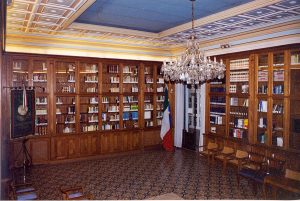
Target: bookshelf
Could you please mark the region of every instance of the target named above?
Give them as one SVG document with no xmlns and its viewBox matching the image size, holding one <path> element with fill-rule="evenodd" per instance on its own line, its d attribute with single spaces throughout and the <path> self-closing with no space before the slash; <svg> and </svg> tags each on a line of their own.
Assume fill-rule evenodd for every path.
<svg viewBox="0 0 300 201">
<path fill-rule="evenodd" d="M 208 102 L 209 108 L 209 123 L 208 128 L 209 132 L 216 134 L 225 136 L 226 134 L 226 78 L 225 78 L 221 80 L 216 79 L 211 81 L 208 86 L 209 98 L 207 102 Z"/>
<path fill-rule="evenodd" d="M 35 89 L 36 94 L 36 98 L 35 102 L 36 106 L 35 133 L 35 135 L 47 135 L 48 133 L 48 116 L 49 110 L 48 105 L 49 101 L 48 94 L 48 89 L 47 85 L 48 81 L 48 70 L 47 61 L 45 60 L 33 60 L 32 63 L 32 85 Z"/>
<path fill-rule="evenodd" d="M 116 130 L 120 129 L 120 97 L 121 77 L 121 69 L 120 64 L 112 63 L 108 63 L 110 64 L 104 64 L 103 70 L 102 73 L 103 78 L 102 83 L 102 117 L 102 130 Z"/>
<path fill-rule="evenodd" d="M 25 59 L 16 59 L 12 61 L 12 86 L 15 87 L 22 87 L 23 85 L 28 86 L 29 84 L 29 60 Z"/>
<path fill-rule="evenodd" d="M 36 106 L 35 132 L 27 142 L 34 162 L 42 163 L 54 160 L 68 159 L 103 154 L 127 151 L 156 146 L 161 143 L 160 134 L 164 96 L 165 83 L 160 72 L 161 63 L 148 61 L 132 61 L 112 59 L 81 58 L 60 56 L 8 53 L 7 57 L 9 66 L 7 70 L 10 87 L 20 87 L 24 86 L 34 87 L 36 94 L 35 102 Z M 18 151 L 17 144 L 14 151 Z M 173 87 L 169 84 L 170 90 Z"/>
<path fill-rule="evenodd" d="M 299 151 L 300 143 L 300 130 L 297 125 L 300 125 L 300 93 L 300 85 L 299 81 L 300 73 L 300 52 L 298 47 L 291 49 L 283 47 L 265 49 L 249 51 L 249 52 L 230 54 L 219 57 L 226 61 L 226 79 L 222 80 L 213 80 L 207 86 L 206 111 L 206 132 L 216 136 L 221 136 L 236 142 L 244 142 L 257 145 L 259 147 L 266 147 L 275 150 L 280 150 Z"/>
<path fill-rule="evenodd" d="M 98 86 L 99 74 L 98 65 L 95 63 L 80 63 L 80 69 L 79 73 L 80 77 L 80 92 L 81 94 L 86 93 L 98 93 Z"/>
<path fill-rule="evenodd" d="M 229 101 L 230 99 L 229 107 L 229 136 L 235 138 L 240 139 L 244 141 L 248 141 L 248 130 L 249 120 L 248 116 L 249 96 L 249 58 L 243 58 L 239 59 L 233 59 L 229 61 L 230 75 L 229 82 L 230 80 L 229 87 Z"/>
<path fill-rule="evenodd" d="M 75 96 L 57 95 L 56 98 L 56 122 L 55 120 L 56 126 L 56 133 L 59 134 L 69 134 L 76 133 L 76 115 L 75 100 Z"/>
<path fill-rule="evenodd" d="M 138 86 L 139 80 L 139 72 L 138 67 L 137 65 L 129 64 L 124 64 L 123 67 L 122 71 L 123 83 L 122 81 L 123 86 L 123 90 L 122 111 L 123 129 L 127 129 L 138 128 L 139 126 L 139 84 Z"/>
<path fill-rule="evenodd" d="M 299 80 L 300 74 L 300 50 L 298 49 L 292 49 L 290 55 L 290 98 L 289 102 L 290 108 L 286 109 L 289 113 L 290 122 L 286 125 L 289 126 L 289 148 L 292 149 L 296 150 L 300 150 L 300 78 Z"/>
<path fill-rule="evenodd" d="M 146 65 L 144 68 L 144 75 L 145 79 L 144 88 L 144 126 L 145 128 L 149 128 L 154 126 L 154 119 L 152 118 L 156 118 L 154 111 L 154 69 L 152 66 Z M 158 117 L 162 116 L 160 115 L 160 113 Z"/>
<path fill-rule="evenodd" d="M 163 76 L 161 73 L 161 66 L 159 66 L 157 67 L 156 76 L 156 111 L 156 120 L 154 125 L 157 126 L 161 126 L 162 122 L 163 115 L 164 103 L 164 86 L 165 84 Z"/>
</svg>

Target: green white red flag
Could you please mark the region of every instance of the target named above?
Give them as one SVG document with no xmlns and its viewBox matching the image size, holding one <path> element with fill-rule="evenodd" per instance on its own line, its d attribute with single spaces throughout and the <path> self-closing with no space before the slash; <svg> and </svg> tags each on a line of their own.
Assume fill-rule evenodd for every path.
<svg viewBox="0 0 300 201">
<path fill-rule="evenodd" d="M 163 146 L 166 151 L 174 151 L 173 140 L 171 130 L 171 123 L 170 108 L 168 96 L 168 90 L 166 86 L 165 91 L 165 95 L 163 113 L 163 117 L 162 122 L 160 135 L 161 137 Z"/>
</svg>

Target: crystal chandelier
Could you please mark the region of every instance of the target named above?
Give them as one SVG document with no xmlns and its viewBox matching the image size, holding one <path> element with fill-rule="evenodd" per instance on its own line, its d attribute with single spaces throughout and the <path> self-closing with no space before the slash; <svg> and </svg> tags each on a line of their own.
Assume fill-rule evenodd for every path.
<svg viewBox="0 0 300 201">
<path fill-rule="evenodd" d="M 225 65 L 221 59 L 220 63 L 216 61 L 215 57 L 213 61 L 205 56 L 204 51 L 201 51 L 195 35 L 194 28 L 194 0 L 190 0 L 192 3 L 192 33 L 187 43 L 187 48 L 184 53 L 175 60 L 169 60 L 164 62 L 162 66 L 162 72 L 166 81 L 179 81 L 186 82 L 189 84 L 199 84 L 206 81 L 217 78 L 220 79 L 224 78 Z"/>
</svg>

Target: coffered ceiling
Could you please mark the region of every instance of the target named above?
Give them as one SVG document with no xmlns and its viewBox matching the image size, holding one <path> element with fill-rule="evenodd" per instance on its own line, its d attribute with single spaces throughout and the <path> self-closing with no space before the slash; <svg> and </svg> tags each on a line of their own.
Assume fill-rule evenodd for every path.
<svg viewBox="0 0 300 201">
<path fill-rule="evenodd" d="M 170 51 L 184 45 L 191 32 L 191 2 L 186 0 L 85 0 L 14 0 L 7 10 L 7 46 L 27 45 L 34 46 L 44 46 L 50 41 L 56 41 L 50 45 L 54 47 L 59 42 L 66 40 L 74 44 L 81 43 L 76 49 L 85 48 L 82 43 L 97 45 L 101 44 L 110 45 L 116 52 L 118 47 L 143 48 L 143 51 L 151 51 L 163 55 L 161 51 Z M 261 30 L 265 30 L 269 27 L 300 21 L 300 0 L 196 0 L 195 15 L 195 29 L 197 37 L 202 43 L 219 40 L 232 36 L 245 34 Z"/>
</svg>

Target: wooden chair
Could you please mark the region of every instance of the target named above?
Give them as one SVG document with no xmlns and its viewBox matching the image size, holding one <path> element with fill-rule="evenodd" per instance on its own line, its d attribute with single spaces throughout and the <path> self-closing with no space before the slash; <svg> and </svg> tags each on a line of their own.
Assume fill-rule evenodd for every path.
<svg viewBox="0 0 300 201">
<path fill-rule="evenodd" d="M 264 178 L 264 183 L 263 187 L 264 195 L 265 199 L 267 199 L 267 187 L 268 185 L 271 186 L 272 190 L 272 199 L 276 200 L 277 198 L 277 193 L 278 189 L 280 189 L 295 193 L 300 195 L 300 171 L 295 171 L 290 169 L 286 169 L 284 175 L 269 175 Z"/>
<path fill-rule="evenodd" d="M 234 148 L 228 146 L 224 146 L 222 150 L 222 151 L 215 153 L 215 154 L 214 158 L 223 162 L 223 175 L 226 172 L 227 164 L 228 159 L 232 156 L 233 156 L 235 152 Z"/>
<path fill-rule="evenodd" d="M 212 163 L 214 158 L 215 152 L 216 154 L 219 150 L 219 145 L 217 143 L 213 142 L 207 142 L 209 143 L 205 146 L 199 146 L 203 148 L 203 150 L 199 152 L 199 154 L 207 157 L 208 158 L 208 162 L 210 163 L 212 159 Z"/>
<path fill-rule="evenodd" d="M 238 188 L 240 185 L 240 179 L 241 177 L 247 179 L 247 180 L 252 182 L 253 191 L 256 193 L 257 191 L 257 184 L 263 184 L 264 178 L 266 176 L 267 172 L 266 164 L 265 160 L 265 156 L 261 155 L 257 153 L 249 153 L 248 158 L 246 158 L 239 164 L 238 169 L 237 178 Z"/>
<path fill-rule="evenodd" d="M 92 200 L 93 198 L 94 197 L 90 194 L 85 194 L 83 190 L 83 187 L 79 186 L 78 187 L 62 188 L 60 188 L 61 193 L 62 191 L 63 196 L 63 200 Z"/>
<path fill-rule="evenodd" d="M 10 193 L 10 198 L 14 200 L 37 200 L 38 198 L 38 196 L 35 189 L 33 187 L 31 183 L 18 184 L 14 184 L 13 181 L 10 185 L 11 192 Z"/>
<path fill-rule="evenodd" d="M 268 176 L 274 176 L 283 175 L 283 170 L 285 162 L 281 158 L 277 157 L 275 157 L 275 154 L 270 154 L 268 155 L 269 150 L 265 150 L 265 155 L 261 155 L 262 152 L 250 153 L 248 158 L 246 162 L 241 165 L 238 172 L 238 186 L 240 177 L 242 177 L 247 178 L 247 179 L 252 181 L 254 191 L 257 192 L 257 184 L 264 185 L 264 179 Z"/>
<path fill-rule="evenodd" d="M 238 174 L 239 168 L 240 167 L 245 163 L 248 158 L 248 152 L 238 149 L 237 149 L 234 155 L 230 155 L 230 156 L 225 159 L 227 159 L 226 162 L 226 166 L 227 168 L 227 164 L 234 165 L 232 166 L 236 167 L 237 172 Z"/>
</svg>

